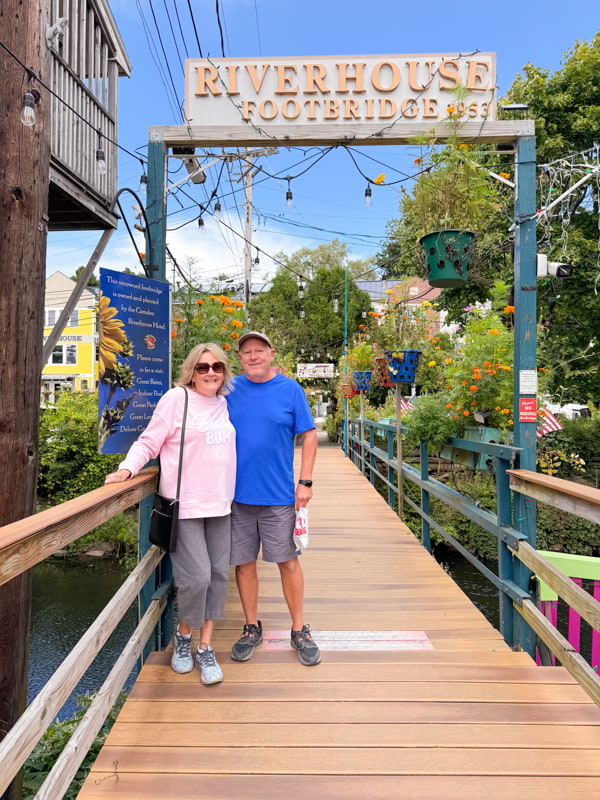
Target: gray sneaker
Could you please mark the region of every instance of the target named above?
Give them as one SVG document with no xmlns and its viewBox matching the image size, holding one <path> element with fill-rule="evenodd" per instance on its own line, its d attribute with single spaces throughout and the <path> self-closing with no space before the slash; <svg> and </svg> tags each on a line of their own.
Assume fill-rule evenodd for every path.
<svg viewBox="0 0 600 800">
<path fill-rule="evenodd" d="M 187 673 L 192 671 L 194 666 L 193 659 L 191 655 L 191 633 L 187 636 L 182 634 L 178 631 L 176 631 L 173 638 L 173 653 L 171 661 L 171 667 L 177 673 Z"/>
<path fill-rule="evenodd" d="M 291 630 L 291 646 L 297 650 L 298 659 L 300 663 L 306 666 L 310 666 L 319 664 L 321 660 L 320 650 L 314 641 L 311 634 L 309 625 L 305 624 L 300 631 Z"/>
<path fill-rule="evenodd" d="M 199 668 L 201 674 L 200 677 L 202 683 L 206 685 L 217 683 L 223 681 L 223 674 L 221 669 L 217 662 L 213 648 L 208 646 L 204 649 L 198 648 L 195 658 L 197 667 Z"/>
<path fill-rule="evenodd" d="M 242 636 L 238 640 L 232 647 L 231 656 L 232 660 L 242 662 L 250 660 L 254 653 L 255 647 L 261 644 L 263 640 L 262 623 L 259 619 L 257 625 L 251 624 L 245 624 L 243 630 Z"/>
</svg>

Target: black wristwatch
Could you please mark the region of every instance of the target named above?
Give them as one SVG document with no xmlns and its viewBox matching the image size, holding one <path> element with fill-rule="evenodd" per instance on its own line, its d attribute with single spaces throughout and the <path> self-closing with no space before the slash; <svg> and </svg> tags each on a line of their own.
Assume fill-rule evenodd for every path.
<svg viewBox="0 0 600 800">
<path fill-rule="evenodd" d="M 304 479 L 300 479 L 299 478 L 298 483 L 307 487 L 312 487 L 313 483 L 313 481 L 311 480 Z"/>
</svg>

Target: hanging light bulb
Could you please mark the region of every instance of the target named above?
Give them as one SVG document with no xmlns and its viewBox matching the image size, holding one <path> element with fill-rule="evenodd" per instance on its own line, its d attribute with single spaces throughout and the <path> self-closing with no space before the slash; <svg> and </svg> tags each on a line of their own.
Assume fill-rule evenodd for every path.
<svg viewBox="0 0 600 800">
<path fill-rule="evenodd" d="M 298 295 L 299 299 L 303 299 L 304 297 L 304 285 L 301 281 L 299 284 L 298 291 Z"/>
<path fill-rule="evenodd" d="M 301 305 L 299 313 L 299 317 L 302 319 L 306 318 L 305 317 L 305 310 L 303 305 Z"/>
<path fill-rule="evenodd" d="M 222 211 L 222 207 L 220 201 L 217 199 L 214 205 L 214 214 L 218 217 L 220 216 Z"/>
<path fill-rule="evenodd" d="M 364 195 L 365 197 L 365 202 L 366 206 L 371 206 L 372 200 L 372 191 L 370 185 L 367 185 Z"/>
<path fill-rule="evenodd" d="M 254 260 L 254 264 L 257 265 L 260 263 L 259 252 L 259 250 L 260 249 L 256 248 L 256 255 Z"/>
<path fill-rule="evenodd" d="M 107 166 L 104 149 L 102 147 L 102 135 L 98 132 L 98 146 L 96 152 L 96 159 L 97 169 L 98 173 L 102 175 L 106 173 L 107 169 Z"/>
<path fill-rule="evenodd" d="M 138 192 L 141 197 L 145 197 L 147 193 L 148 176 L 144 173 L 140 176 L 140 180 Z"/>
<path fill-rule="evenodd" d="M 200 233 L 204 233 L 205 231 L 205 223 L 203 217 L 199 217 L 198 222 L 199 229 Z"/>
<path fill-rule="evenodd" d="M 25 92 L 23 97 L 22 106 L 20 117 L 22 124 L 28 127 L 32 127 L 36 121 L 35 105 L 36 101 L 34 94 L 29 90 Z"/>
<path fill-rule="evenodd" d="M 336 291 L 334 294 L 333 303 L 333 310 L 336 314 L 339 310 L 339 295 Z"/>
<path fill-rule="evenodd" d="M 270 324 L 273 325 L 274 323 L 274 315 L 273 311 L 271 311 L 269 319 L 270 320 Z"/>
<path fill-rule="evenodd" d="M 361 312 L 361 316 L 364 320 L 366 318 L 367 314 L 367 312 L 365 308 L 363 307 Z"/>
<path fill-rule="evenodd" d="M 291 189 L 290 183 L 291 179 L 289 176 L 287 179 L 288 183 L 288 187 L 286 193 L 286 198 L 287 208 L 291 210 L 293 207 L 293 195 Z"/>
</svg>

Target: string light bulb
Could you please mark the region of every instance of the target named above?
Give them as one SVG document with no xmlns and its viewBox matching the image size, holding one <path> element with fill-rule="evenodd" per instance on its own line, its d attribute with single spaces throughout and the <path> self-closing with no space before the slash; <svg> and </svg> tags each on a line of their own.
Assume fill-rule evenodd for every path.
<svg viewBox="0 0 600 800">
<path fill-rule="evenodd" d="M 363 307 L 361 312 L 361 316 L 364 320 L 367 316 L 367 312 L 365 308 L 366 307 Z"/>
<path fill-rule="evenodd" d="M 98 146 L 96 152 L 96 164 L 98 173 L 101 175 L 105 174 L 107 170 L 107 166 L 105 154 L 104 150 L 102 146 L 102 136 L 98 131 Z"/>
<path fill-rule="evenodd" d="M 371 206 L 372 202 L 372 191 L 370 185 L 367 185 L 364 195 L 365 197 L 365 205 L 369 207 Z"/>
<path fill-rule="evenodd" d="M 269 318 L 271 326 L 272 325 L 274 324 L 274 313 L 272 309 Z"/>
<path fill-rule="evenodd" d="M 291 190 L 291 186 L 290 183 L 291 179 L 288 175 L 287 179 L 288 183 L 288 187 L 286 193 L 286 200 L 287 208 L 291 210 L 293 207 L 293 195 Z"/>
<path fill-rule="evenodd" d="M 260 252 L 258 248 L 256 248 L 256 255 L 254 260 L 254 264 L 257 265 L 261 264 L 260 263 L 259 252 Z"/>
<path fill-rule="evenodd" d="M 218 217 L 220 216 L 222 211 L 222 207 L 220 201 L 217 199 L 214 205 L 214 214 Z"/>
<path fill-rule="evenodd" d="M 140 196 L 145 197 L 147 193 L 148 178 L 145 172 L 140 176 L 138 192 Z"/>
<path fill-rule="evenodd" d="M 336 291 L 334 294 L 333 301 L 333 310 L 336 314 L 339 310 L 339 295 Z"/>
<path fill-rule="evenodd" d="M 34 127 L 36 120 L 35 106 L 36 100 L 34 94 L 28 89 L 23 96 L 22 107 L 20 115 L 20 119 L 23 125 L 27 127 Z"/>
<path fill-rule="evenodd" d="M 304 285 L 301 281 L 299 284 L 298 291 L 298 297 L 299 299 L 303 299 L 304 297 Z"/>
<path fill-rule="evenodd" d="M 198 225 L 200 233 L 204 233 L 205 231 L 205 223 L 204 218 L 200 216 L 198 220 Z"/>
<path fill-rule="evenodd" d="M 299 317 L 302 319 L 306 318 L 305 317 L 305 310 L 303 305 L 301 305 L 299 313 Z"/>
</svg>

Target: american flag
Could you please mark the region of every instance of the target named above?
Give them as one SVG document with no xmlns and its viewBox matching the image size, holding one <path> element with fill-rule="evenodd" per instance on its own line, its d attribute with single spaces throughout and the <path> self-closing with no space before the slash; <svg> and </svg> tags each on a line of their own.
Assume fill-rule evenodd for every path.
<svg viewBox="0 0 600 800">
<path fill-rule="evenodd" d="M 399 406 L 401 411 L 405 411 L 414 410 L 415 406 L 408 401 L 407 401 L 402 398 L 400 398 Z"/>
<path fill-rule="evenodd" d="M 561 430 L 564 428 L 563 427 L 551 411 L 545 407 L 541 407 L 539 410 L 539 421 L 536 433 L 537 438 L 554 431 Z"/>
</svg>

